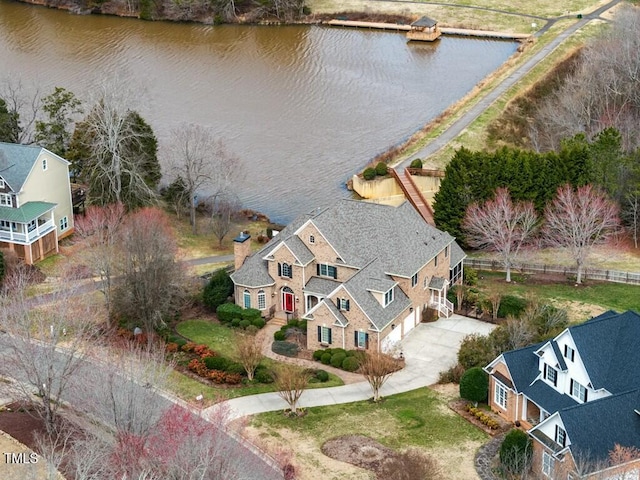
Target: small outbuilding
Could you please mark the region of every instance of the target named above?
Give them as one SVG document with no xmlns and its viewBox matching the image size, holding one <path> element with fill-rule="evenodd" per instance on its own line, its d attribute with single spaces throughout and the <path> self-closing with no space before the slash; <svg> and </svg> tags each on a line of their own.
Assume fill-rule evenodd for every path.
<svg viewBox="0 0 640 480">
<path fill-rule="evenodd" d="M 407 33 L 407 40 L 426 41 L 435 41 L 440 37 L 441 33 L 437 25 L 437 21 L 425 16 L 413 22 L 410 26 L 411 28 Z"/>
</svg>

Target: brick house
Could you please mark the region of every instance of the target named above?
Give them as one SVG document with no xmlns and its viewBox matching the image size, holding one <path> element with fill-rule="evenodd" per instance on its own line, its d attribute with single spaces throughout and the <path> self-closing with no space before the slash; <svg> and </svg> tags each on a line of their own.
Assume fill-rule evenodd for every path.
<svg viewBox="0 0 640 480">
<path fill-rule="evenodd" d="M 484 369 L 489 375 L 489 402 L 491 409 L 507 420 L 525 429 L 533 440 L 533 470 L 543 478 L 558 479 L 609 479 L 630 480 L 639 478 L 640 458 L 621 466 L 610 466 L 607 461 L 609 454 L 616 446 L 640 448 L 640 315 L 632 311 L 620 314 L 610 311 L 581 324 L 568 328 L 551 340 L 501 354 Z"/>
<path fill-rule="evenodd" d="M 58 241 L 74 231 L 72 199 L 69 176 L 69 162 L 41 147 L 0 142 L 0 248 L 12 250 L 27 263 L 31 264 L 58 250 Z"/>
<path fill-rule="evenodd" d="M 235 286 L 235 300 L 238 305 L 260 309 L 267 316 L 307 319 L 307 348 L 312 349 L 331 346 L 335 347 L 388 350 L 421 321 L 420 313 L 424 307 L 434 308 L 440 316 L 450 316 L 454 307 L 446 298 L 448 286 L 461 281 L 464 253 L 450 235 L 427 224 L 408 202 L 396 207 L 352 200 L 341 200 L 330 207 L 300 216 L 256 253 L 250 255 L 250 237 L 242 235 L 235 239 L 236 270 L 231 276 Z"/>
</svg>

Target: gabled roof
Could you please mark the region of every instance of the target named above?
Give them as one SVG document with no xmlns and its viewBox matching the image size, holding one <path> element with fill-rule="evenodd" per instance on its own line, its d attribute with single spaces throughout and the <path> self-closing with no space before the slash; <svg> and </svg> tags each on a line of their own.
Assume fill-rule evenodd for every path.
<svg viewBox="0 0 640 480">
<path fill-rule="evenodd" d="M 539 371 L 539 360 L 535 353 L 538 348 L 544 344 L 539 343 L 515 350 L 502 353 L 504 361 L 508 368 L 512 378 L 511 379 L 517 392 L 521 393 L 537 378 Z"/>
<path fill-rule="evenodd" d="M 28 202 L 18 208 L 14 208 L 2 206 L 0 208 L 0 220 L 25 224 L 37 219 L 44 214 L 54 209 L 58 204 L 46 202 Z"/>
<path fill-rule="evenodd" d="M 613 393 L 624 391 L 630 388 L 640 388 L 640 374 L 630 375 L 630 372 L 637 372 L 640 364 L 640 315 L 632 310 L 621 314 L 609 311 L 580 325 L 568 328 L 593 385 L 594 390 L 604 388 Z"/>
<path fill-rule="evenodd" d="M 26 180 L 41 152 L 45 149 L 39 146 L 33 145 L 26 145 L 0 142 L 0 175 L 11 188 L 15 192 L 19 192 L 22 188 Z M 69 162 L 50 152 L 49 153 L 55 158 L 69 165 Z"/>
<path fill-rule="evenodd" d="M 450 262 L 450 268 L 454 267 L 461 262 L 466 258 L 466 254 L 459 245 L 455 242 L 451 243 Z"/>
<path fill-rule="evenodd" d="M 269 252 L 269 255 L 271 255 L 280 248 L 286 247 L 293 254 L 300 265 L 306 265 L 314 259 L 314 257 L 312 253 L 298 236 L 294 235 L 289 235 L 281 241 L 278 245 Z"/>
<path fill-rule="evenodd" d="M 605 460 L 610 452 L 617 444 L 628 447 L 633 446 L 640 449 L 640 416 L 633 410 L 640 409 L 640 389 L 635 389 L 630 391 L 581 404 L 561 410 L 559 413 L 571 443 L 571 452 L 575 455 L 591 458 L 596 461 Z"/>
<path fill-rule="evenodd" d="M 304 288 L 305 292 L 326 296 L 328 295 L 342 284 L 336 280 L 313 276 L 307 283 Z"/>
</svg>

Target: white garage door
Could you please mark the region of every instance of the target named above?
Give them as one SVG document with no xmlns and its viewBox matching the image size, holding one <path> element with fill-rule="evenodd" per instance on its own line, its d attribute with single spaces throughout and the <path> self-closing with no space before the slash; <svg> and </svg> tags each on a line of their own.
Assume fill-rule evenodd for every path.
<svg viewBox="0 0 640 480">
<path fill-rule="evenodd" d="M 388 336 L 383 339 L 381 343 L 381 347 L 383 352 L 387 353 L 392 352 L 397 344 L 401 339 L 402 332 L 400 326 L 396 326 L 396 328 L 391 331 Z"/>
<path fill-rule="evenodd" d="M 405 336 L 409 333 L 408 332 L 415 328 L 416 320 L 415 322 L 416 316 L 416 311 L 412 312 L 405 318 L 403 322 L 404 330 L 404 334 Z"/>
</svg>

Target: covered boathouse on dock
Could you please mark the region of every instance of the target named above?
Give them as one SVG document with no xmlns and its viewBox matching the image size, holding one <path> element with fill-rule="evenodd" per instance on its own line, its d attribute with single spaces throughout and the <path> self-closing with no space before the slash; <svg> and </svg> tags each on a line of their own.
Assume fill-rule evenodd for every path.
<svg viewBox="0 0 640 480">
<path fill-rule="evenodd" d="M 425 16 L 410 24 L 411 29 L 406 34 L 408 40 L 423 41 L 435 41 L 440 37 L 441 33 L 436 21 L 428 17 Z"/>
</svg>

